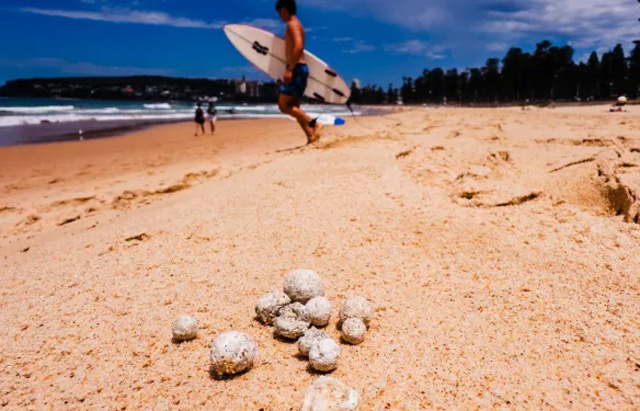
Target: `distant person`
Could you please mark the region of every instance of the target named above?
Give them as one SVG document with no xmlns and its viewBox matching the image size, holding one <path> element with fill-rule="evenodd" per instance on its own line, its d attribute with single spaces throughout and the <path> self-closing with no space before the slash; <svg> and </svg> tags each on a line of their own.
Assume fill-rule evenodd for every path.
<svg viewBox="0 0 640 411">
<path fill-rule="evenodd" d="M 209 122 L 212 136 L 215 132 L 215 125 L 218 119 L 217 114 L 217 109 L 215 105 L 215 99 L 211 99 L 208 104 L 207 113 L 207 121 Z"/>
<path fill-rule="evenodd" d="M 296 0 L 277 0 L 276 5 L 276 10 L 283 22 L 287 24 L 285 35 L 286 55 L 286 70 L 280 90 L 279 105 L 281 112 L 295 118 L 307 137 L 307 143 L 312 144 L 320 138 L 321 127 L 306 114 L 301 108 L 301 100 L 306 90 L 309 73 L 304 54 L 305 46 L 305 31 L 301 23 L 296 16 L 297 12 Z"/>
<path fill-rule="evenodd" d="M 626 97 L 622 96 L 618 98 L 617 102 L 613 104 L 610 108 L 610 112 L 623 112 L 625 111 L 624 107 L 625 107 L 628 101 Z"/>
<path fill-rule="evenodd" d="M 202 131 L 202 135 L 206 135 L 204 123 L 205 125 L 205 118 L 204 111 L 203 111 L 201 103 L 197 103 L 197 107 L 195 113 L 195 117 L 196 129 L 195 136 L 197 137 L 200 130 Z"/>
</svg>

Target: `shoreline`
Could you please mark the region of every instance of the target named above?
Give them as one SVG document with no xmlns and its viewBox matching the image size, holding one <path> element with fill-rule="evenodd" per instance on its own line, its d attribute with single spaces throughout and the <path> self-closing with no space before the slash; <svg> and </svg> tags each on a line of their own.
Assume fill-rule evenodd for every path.
<svg viewBox="0 0 640 411">
<path fill-rule="evenodd" d="M 16 126 L 0 127 L 0 148 L 8 147 L 36 145 L 80 140 L 78 130 L 82 130 L 83 140 L 90 140 L 117 137 L 122 137 L 135 132 L 166 125 L 184 123 L 194 123 L 188 119 L 160 120 L 126 120 L 59 122 L 54 123 L 28 124 Z M 361 113 L 356 116 L 359 121 L 368 116 L 379 116 L 424 108 L 437 110 L 452 109 L 467 109 L 471 110 L 494 109 L 515 109 L 524 107 L 520 105 L 437 105 L 423 104 L 421 105 L 373 105 L 358 106 L 356 110 Z M 603 104 L 593 103 L 579 103 L 555 103 L 548 105 L 537 105 L 533 104 L 524 106 L 528 109 L 543 109 L 604 108 Z M 286 115 L 277 114 L 271 115 L 251 115 L 234 114 L 220 117 L 217 122 L 270 119 L 289 119 Z M 640 104 L 630 103 L 626 109 L 635 110 Z M 348 121 L 353 118 L 349 115 L 338 114 Z"/>
<path fill-rule="evenodd" d="M 83 121 L 71 123 L 46 123 L 34 125 L 11 126 L 0 128 L 0 147 L 25 146 L 81 140 L 79 131 L 82 130 L 82 139 L 87 140 L 124 136 L 129 133 L 163 125 L 186 122 L 186 120 L 160 121 L 112 121 L 100 123 L 95 121 Z"/>
<path fill-rule="evenodd" d="M 33 99 L 9 99 L 0 108 L 0 146 L 35 144 L 54 141 L 85 140 L 99 138 L 112 135 L 119 135 L 151 126 L 181 122 L 193 121 L 194 108 L 188 104 L 176 103 L 153 104 L 148 102 L 124 102 L 92 100 L 64 101 L 45 99 L 38 102 Z M 232 119 L 286 118 L 274 104 L 256 105 L 243 104 L 239 105 L 222 102 L 218 107 L 218 121 L 226 121 Z M 313 116 L 327 114 L 346 118 L 351 115 L 346 107 L 334 106 L 311 105 L 304 108 Z M 375 113 L 380 111 L 365 109 L 364 111 Z M 358 115 L 364 114 L 360 110 L 356 109 Z"/>
<path fill-rule="evenodd" d="M 125 120 L 103 121 L 89 121 L 49 123 L 16 126 L 0 127 L 0 148 L 17 146 L 34 145 L 81 140 L 79 131 L 82 130 L 82 140 L 90 140 L 115 137 L 122 137 L 134 132 L 165 125 L 183 123 L 192 123 L 195 129 L 195 123 L 188 119 L 177 119 L 173 120 Z M 287 115 L 235 115 L 218 118 L 218 123 L 232 121 L 252 121 L 274 119 L 288 119 Z M 377 111 L 371 109 L 365 114 L 356 115 L 357 118 L 386 113 L 382 110 Z M 340 115 L 348 121 L 353 116 Z M 209 124 L 205 122 L 205 129 L 209 130 Z"/>
<path fill-rule="evenodd" d="M 92 121 L 69 123 L 49 123 L 34 125 L 15 126 L 0 128 L 0 148 L 60 143 L 77 141 L 87 141 L 92 140 L 125 137 L 130 134 L 137 132 L 173 124 L 192 124 L 195 129 L 195 122 L 184 120 L 150 121 L 146 120 L 134 121 L 112 121 L 98 122 Z M 8 136 L 23 135 L 28 135 L 32 129 L 40 129 L 40 137 L 33 141 L 25 141 L 24 137 L 13 137 L 15 141 L 10 141 Z M 231 121 L 250 121 L 260 120 L 266 118 L 240 117 L 233 118 L 219 118 L 217 123 Z M 78 130 L 82 130 L 83 139 L 80 140 Z M 43 137 L 42 132 L 46 133 L 50 126 L 52 130 Z M 205 128 L 209 131 L 209 125 L 205 122 Z"/>
</svg>

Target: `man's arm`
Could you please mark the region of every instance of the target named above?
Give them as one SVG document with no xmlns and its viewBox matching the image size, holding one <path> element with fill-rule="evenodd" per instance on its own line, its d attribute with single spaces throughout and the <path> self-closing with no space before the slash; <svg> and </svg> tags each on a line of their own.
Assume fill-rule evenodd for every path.
<svg viewBox="0 0 640 411">
<path fill-rule="evenodd" d="M 287 64 L 287 71 L 291 72 L 295 67 L 298 63 L 303 55 L 304 49 L 303 39 L 300 27 L 296 27 L 292 22 L 288 24 L 289 37 L 292 41 L 291 52 L 288 59 Z"/>
</svg>

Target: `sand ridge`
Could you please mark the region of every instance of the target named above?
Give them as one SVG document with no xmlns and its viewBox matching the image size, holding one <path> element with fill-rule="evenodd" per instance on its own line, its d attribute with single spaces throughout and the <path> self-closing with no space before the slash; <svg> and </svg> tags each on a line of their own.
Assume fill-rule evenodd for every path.
<svg viewBox="0 0 640 411">
<path fill-rule="evenodd" d="M 364 343 L 356 348 L 344 345 L 342 362 L 332 375 L 358 390 L 365 410 L 527 410 L 634 410 L 640 405 L 640 229 L 612 199 L 610 189 L 630 192 L 629 216 L 635 204 L 640 122 L 636 113 L 610 115 L 592 108 L 533 109 L 411 109 L 331 130 L 316 147 L 277 152 L 301 144 L 294 122 L 221 123 L 219 140 L 193 142 L 190 125 L 162 127 L 128 137 L 87 143 L 80 151 L 58 149 L 59 157 L 39 153 L 39 169 L 52 171 L 46 178 L 25 161 L 1 168 L 0 243 L 1 272 L 0 315 L 5 331 L 0 338 L 0 404 L 5 410 L 176 409 L 280 410 L 300 408 L 306 389 L 316 378 L 297 357 L 294 344 L 274 343 L 271 333 L 253 320 L 253 305 L 260 294 L 281 284 L 284 274 L 297 267 L 315 268 L 326 281 L 328 298 L 336 302 L 356 293 L 373 301 L 379 310 Z M 250 334 L 260 349 L 254 370 L 235 379 L 217 381 L 209 375 L 208 347 L 216 333 L 234 329 Z M 201 325 L 198 340 L 178 345 L 171 343 L 171 322 L 180 314 L 196 315 Z M 111 207 L 124 190 L 143 192 L 123 207 Z M 149 177 L 145 164 L 161 154 L 171 158 Z M 81 176 L 75 175 L 87 158 L 102 172 Z M 36 147 L 0 150 L 0 157 L 37 151 Z M 338 340 L 335 315 L 326 332 Z M 192 172 L 199 176 L 173 191 Z M 27 226 L 23 220 L 31 214 L 41 218 Z M 50 188 L 52 179 L 62 179 L 59 191 Z M 131 162 L 136 170 L 121 170 L 121 162 Z M 113 149 L 113 157 L 95 154 Z M 81 219 L 58 224 L 79 214 Z"/>
</svg>

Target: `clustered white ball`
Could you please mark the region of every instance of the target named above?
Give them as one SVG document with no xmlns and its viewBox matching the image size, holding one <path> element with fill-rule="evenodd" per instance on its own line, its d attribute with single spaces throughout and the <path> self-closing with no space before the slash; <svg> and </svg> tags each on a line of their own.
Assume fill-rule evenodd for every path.
<svg viewBox="0 0 640 411">
<path fill-rule="evenodd" d="M 356 297 L 351 297 L 345 300 L 340 311 L 340 321 L 343 322 L 350 318 L 357 318 L 363 321 L 366 326 L 368 327 L 374 313 L 374 309 L 372 304 L 364 298 L 355 296 Z"/>
<path fill-rule="evenodd" d="M 365 335 L 367 330 L 365 325 L 363 321 L 357 318 L 350 318 L 342 323 L 341 330 L 341 335 L 343 340 L 351 344 L 356 345 L 361 344 L 364 340 Z"/>
<path fill-rule="evenodd" d="M 316 272 L 309 270 L 296 270 L 286 275 L 283 291 L 275 290 L 261 296 L 258 300 L 255 307 L 256 318 L 265 325 L 273 325 L 274 335 L 291 340 L 297 340 L 299 354 L 309 358 L 310 368 L 320 372 L 331 372 L 337 368 L 340 355 L 340 346 L 326 333 L 319 329 L 328 326 L 332 316 L 332 305 L 325 295 L 325 288 L 322 280 Z M 210 355 L 212 372 L 218 376 L 234 375 L 252 369 L 257 352 L 256 345 L 248 335 L 237 331 L 229 331 L 218 334 L 211 345 Z M 373 304 L 361 297 L 351 297 L 343 302 L 339 315 L 342 341 L 356 345 L 363 342 L 374 313 Z M 197 338 L 199 323 L 194 317 L 184 315 L 177 318 L 172 325 L 173 340 L 177 342 L 189 341 Z"/>
<path fill-rule="evenodd" d="M 338 363 L 338 359 L 340 355 L 340 347 L 334 340 L 326 338 L 313 345 L 309 353 L 309 359 L 311 367 L 320 372 L 327 372 L 332 371 L 337 368 Z"/>
<path fill-rule="evenodd" d="M 246 334 L 235 331 L 229 331 L 217 335 L 211 347 L 210 357 L 212 364 L 212 370 L 216 375 L 220 376 L 237 374 L 250 369 L 253 365 L 257 350 L 255 345 L 251 338 Z"/>
<path fill-rule="evenodd" d="M 305 306 L 297 302 L 286 306 L 281 309 L 280 314 L 275 320 L 274 325 L 274 330 L 275 334 L 287 339 L 296 339 L 304 335 L 310 325 L 306 315 Z"/>
<path fill-rule="evenodd" d="M 312 326 L 310 329 L 306 331 L 304 335 L 298 341 L 298 346 L 299 354 L 305 357 L 308 357 L 312 347 L 321 341 L 330 338 L 326 333 Z"/>
<path fill-rule="evenodd" d="M 332 305 L 325 295 L 325 287 L 321 278 L 314 270 L 296 270 L 287 274 L 284 281 L 283 292 L 273 291 L 260 297 L 255 308 L 257 319 L 265 325 L 273 325 L 274 335 L 291 340 L 298 340 L 298 350 L 300 355 L 309 358 L 310 368 L 320 372 L 330 372 L 337 368 L 340 355 L 340 345 L 320 329 L 328 325 L 332 316 Z M 369 324 L 373 316 L 373 305 L 362 297 L 353 297 L 345 300 L 340 311 L 341 333 L 343 342 L 356 345 L 363 342 Z"/>
<path fill-rule="evenodd" d="M 294 302 L 298 302 L 305 304 L 314 297 L 324 296 L 325 290 L 322 280 L 316 272 L 311 270 L 303 270 L 299 269 L 291 272 L 286 276 L 284 284 L 284 291 Z"/>
<path fill-rule="evenodd" d="M 235 331 L 230 331 L 217 335 L 212 344 L 210 354 L 212 364 L 211 371 L 218 376 L 232 375 L 240 373 L 249 369 L 253 366 L 254 360 L 257 352 L 256 345 L 248 335 Z M 172 332 L 173 340 L 178 343 L 192 340 L 197 337 L 199 322 L 192 316 L 184 315 L 176 318 L 172 326 Z"/>
<path fill-rule="evenodd" d="M 287 305 L 291 303 L 291 299 L 283 291 L 275 290 L 260 297 L 256 305 L 255 310 L 258 319 L 265 325 L 272 325 L 279 314 L 280 310 Z"/>
<path fill-rule="evenodd" d="M 198 327 L 198 321 L 193 317 L 186 315 L 181 316 L 177 317 L 172 326 L 173 341 L 180 342 L 192 340 L 197 337 Z"/>
<path fill-rule="evenodd" d="M 332 311 L 332 307 L 328 299 L 324 297 L 320 296 L 319 297 L 315 297 L 308 301 L 305 307 L 308 320 L 314 325 L 318 327 L 324 327 L 328 325 L 331 318 Z"/>
</svg>

